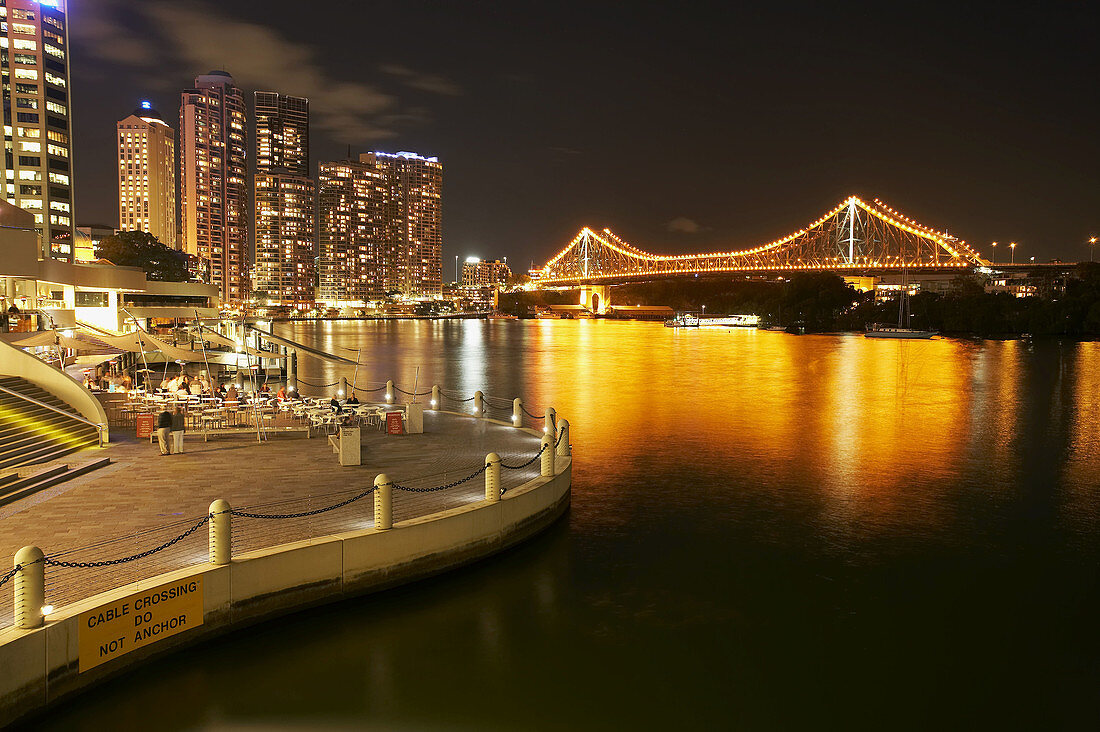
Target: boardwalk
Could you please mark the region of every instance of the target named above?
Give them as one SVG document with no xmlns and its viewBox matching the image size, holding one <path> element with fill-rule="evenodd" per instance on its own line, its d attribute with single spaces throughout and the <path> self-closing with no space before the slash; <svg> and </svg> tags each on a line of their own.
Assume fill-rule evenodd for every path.
<svg viewBox="0 0 1100 732">
<path fill-rule="evenodd" d="M 386 473 L 395 483 L 414 488 L 429 488 L 453 482 L 480 469 L 488 452 L 498 452 L 506 464 L 520 465 L 539 452 L 539 437 L 531 432 L 455 414 L 425 412 L 425 435 L 389 436 L 375 430 L 363 430 L 362 466 L 340 467 L 325 437 L 281 436 L 261 445 L 247 436 L 220 436 L 205 444 L 199 434 L 188 434 L 184 454 L 161 457 L 156 447 L 120 435 L 106 451 L 113 465 L 0 509 L 0 555 L 7 564 L 18 548 L 32 543 L 59 560 L 84 562 L 110 560 L 145 551 L 178 537 L 202 519 L 212 501 L 219 498 L 255 513 L 286 514 L 310 511 L 344 501 L 371 487 L 377 474 Z M 207 534 L 205 525 L 171 547 L 141 560 L 96 568 L 47 568 L 47 602 L 58 606 L 164 571 L 206 561 Z M 374 519 L 371 495 L 349 505 L 310 517 L 277 520 L 233 518 L 233 548 L 238 553 L 338 532 L 371 527 Z M 480 475 L 456 487 L 437 493 L 394 492 L 394 521 L 400 521 L 484 498 L 484 479 Z M 538 461 L 525 469 L 501 471 L 505 490 L 538 475 Z M 0 628 L 11 624 L 11 584 L 0 589 Z"/>
</svg>

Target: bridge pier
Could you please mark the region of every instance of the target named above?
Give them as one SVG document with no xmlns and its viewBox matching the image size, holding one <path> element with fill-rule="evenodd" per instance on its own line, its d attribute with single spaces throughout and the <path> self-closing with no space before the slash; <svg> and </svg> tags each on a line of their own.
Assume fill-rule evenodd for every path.
<svg viewBox="0 0 1100 732">
<path fill-rule="evenodd" d="M 606 313 L 606 309 L 610 303 L 610 287 L 605 285 L 581 285 L 580 292 L 579 304 L 589 309 L 592 313 L 601 315 Z"/>
</svg>

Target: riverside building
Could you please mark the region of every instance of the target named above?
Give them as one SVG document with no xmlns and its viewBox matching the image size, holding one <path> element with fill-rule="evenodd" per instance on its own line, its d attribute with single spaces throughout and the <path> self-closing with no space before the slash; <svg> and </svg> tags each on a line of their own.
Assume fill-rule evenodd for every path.
<svg viewBox="0 0 1100 732">
<path fill-rule="evenodd" d="M 5 137 L 5 200 L 32 213 L 36 231 L 41 234 L 42 255 L 70 263 L 73 259 L 73 203 L 71 179 L 71 145 L 67 16 L 67 1 L 35 2 L 28 0 L 8 0 L 0 10 L 0 75 L 2 79 Z"/>
<path fill-rule="evenodd" d="M 254 94 L 254 115 L 256 122 L 256 171 L 254 179 L 255 245 L 254 291 L 266 293 L 267 302 L 304 309 L 312 305 L 315 300 L 314 182 L 309 176 L 309 124 L 307 99 L 261 91 Z"/>
<path fill-rule="evenodd" d="M 178 249 L 176 206 L 175 144 L 174 131 L 148 101 L 143 101 L 133 113 L 117 123 L 119 179 L 119 230 L 124 231 L 142 231 L 152 234 L 162 243 L 174 249 Z"/>
<path fill-rule="evenodd" d="M 438 160 L 407 152 L 394 154 L 375 152 L 360 154 L 358 161 L 341 161 L 321 164 L 318 185 L 320 278 L 319 299 L 338 308 L 381 299 L 388 294 L 395 293 L 411 299 L 438 298 L 442 295 L 442 250 L 441 221 L 442 165 Z"/>
<path fill-rule="evenodd" d="M 182 91 L 180 117 L 182 243 L 184 251 L 198 258 L 200 278 L 218 286 L 223 299 L 228 302 L 241 302 L 249 295 L 246 145 L 245 141 L 246 113 L 243 96 L 230 74 L 224 71 L 212 71 L 195 79 L 194 87 Z"/>
<path fill-rule="evenodd" d="M 462 270 L 462 283 L 464 287 L 491 288 L 503 288 L 506 284 L 511 272 L 506 262 L 499 260 L 484 260 L 474 257 L 470 257 L 464 262 Z"/>
</svg>

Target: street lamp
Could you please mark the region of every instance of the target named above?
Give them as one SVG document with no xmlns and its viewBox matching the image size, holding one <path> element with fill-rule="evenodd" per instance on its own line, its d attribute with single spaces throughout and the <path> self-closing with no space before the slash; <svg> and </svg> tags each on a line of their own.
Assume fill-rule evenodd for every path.
<svg viewBox="0 0 1100 732">
<path fill-rule="evenodd" d="M 1089 238 L 1090 250 L 1090 262 L 1093 262 L 1094 246 L 1097 241 L 1097 237 L 1093 236 Z"/>
<path fill-rule="evenodd" d="M 1010 260 L 1010 264 L 1014 264 L 1014 252 L 1016 245 L 1015 241 L 1010 243 L 1011 256 Z"/>
<path fill-rule="evenodd" d="M 996 252 L 997 242 L 993 241 L 992 244 L 993 253 L 992 258 L 992 263 L 994 266 L 996 262 L 995 255 L 996 257 Z"/>
</svg>

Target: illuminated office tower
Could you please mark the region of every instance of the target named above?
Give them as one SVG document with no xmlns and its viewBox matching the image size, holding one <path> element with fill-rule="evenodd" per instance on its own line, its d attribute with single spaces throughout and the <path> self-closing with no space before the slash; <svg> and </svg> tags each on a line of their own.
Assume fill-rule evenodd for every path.
<svg viewBox="0 0 1100 732">
<path fill-rule="evenodd" d="M 212 71 L 195 79 L 194 87 L 183 91 L 181 97 L 180 121 L 182 249 L 199 259 L 199 274 L 203 280 L 219 286 L 224 302 L 238 302 L 247 298 L 250 292 L 248 250 L 246 145 L 245 141 L 246 113 L 243 95 L 227 72 Z"/>
<path fill-rule="evenodd" d="M 383 281 L 378 276 L 378 262 L 382 192 L 379 173 L 372 164 L 359 160 L 320 163 L 318 181 L 318 232 L 319 278 L 318 299 L 333 307 L 346 307 L 379 300 L 384 296 Z"/>
<path fill-rule="evenodd" d="M 119 177 L 119 231 L 147 231 L 164 244 L 178 250 L 175 179 L 175 148 L 174 131 L 148 101 L 142 101 L 138 109 L 117 124 Z"/>
<path fill-rule="evenodd" d="M 487 287 L 502 288 L 506 285 L 511 272 L 506 262 L 499 260 L 481 260 L 476 257 L 469 257 L 463 265 L 462 270 L 462 286 L 483 288 Z"/>
<path fill-rule="evenodd" d="M 442 292 L 442 186 L 443 168 L 437 157 L 424 157 L 412 152 L 385 153 L 376 152 L 360 155 L 361 161 L 373 163 L 380 174 L 383 191 L 383 227 L 380 257 L 381 273 L 385 289 L 399 289 L 407 298 L 440 297 Z"/>
<path fill-rule="evenodd" d="M 256 92 L 254 96 L 254 114 L 256 126 L 256 171 L 254 179 L 255 225 L 255 269 L 254 290 L 265 292 L 269 302 L 303 308 L 315 301 L 314 184 L 309 175 L 309 131 L 307 99 L 268 92 Z"/>
<path fill-rule="evenodd" d="M 27 0 L 8 0 L 0 10 L 0 73 L 2 78 L 5 142 L 5 199 L 34 215 L 35 227 L 41 234 L 42 256 L 71 262 L 73 257 L 73 207 L 71 177 L 71 146 L 67 9 L 67 1 L 34 2 Z"/>
</svg>

